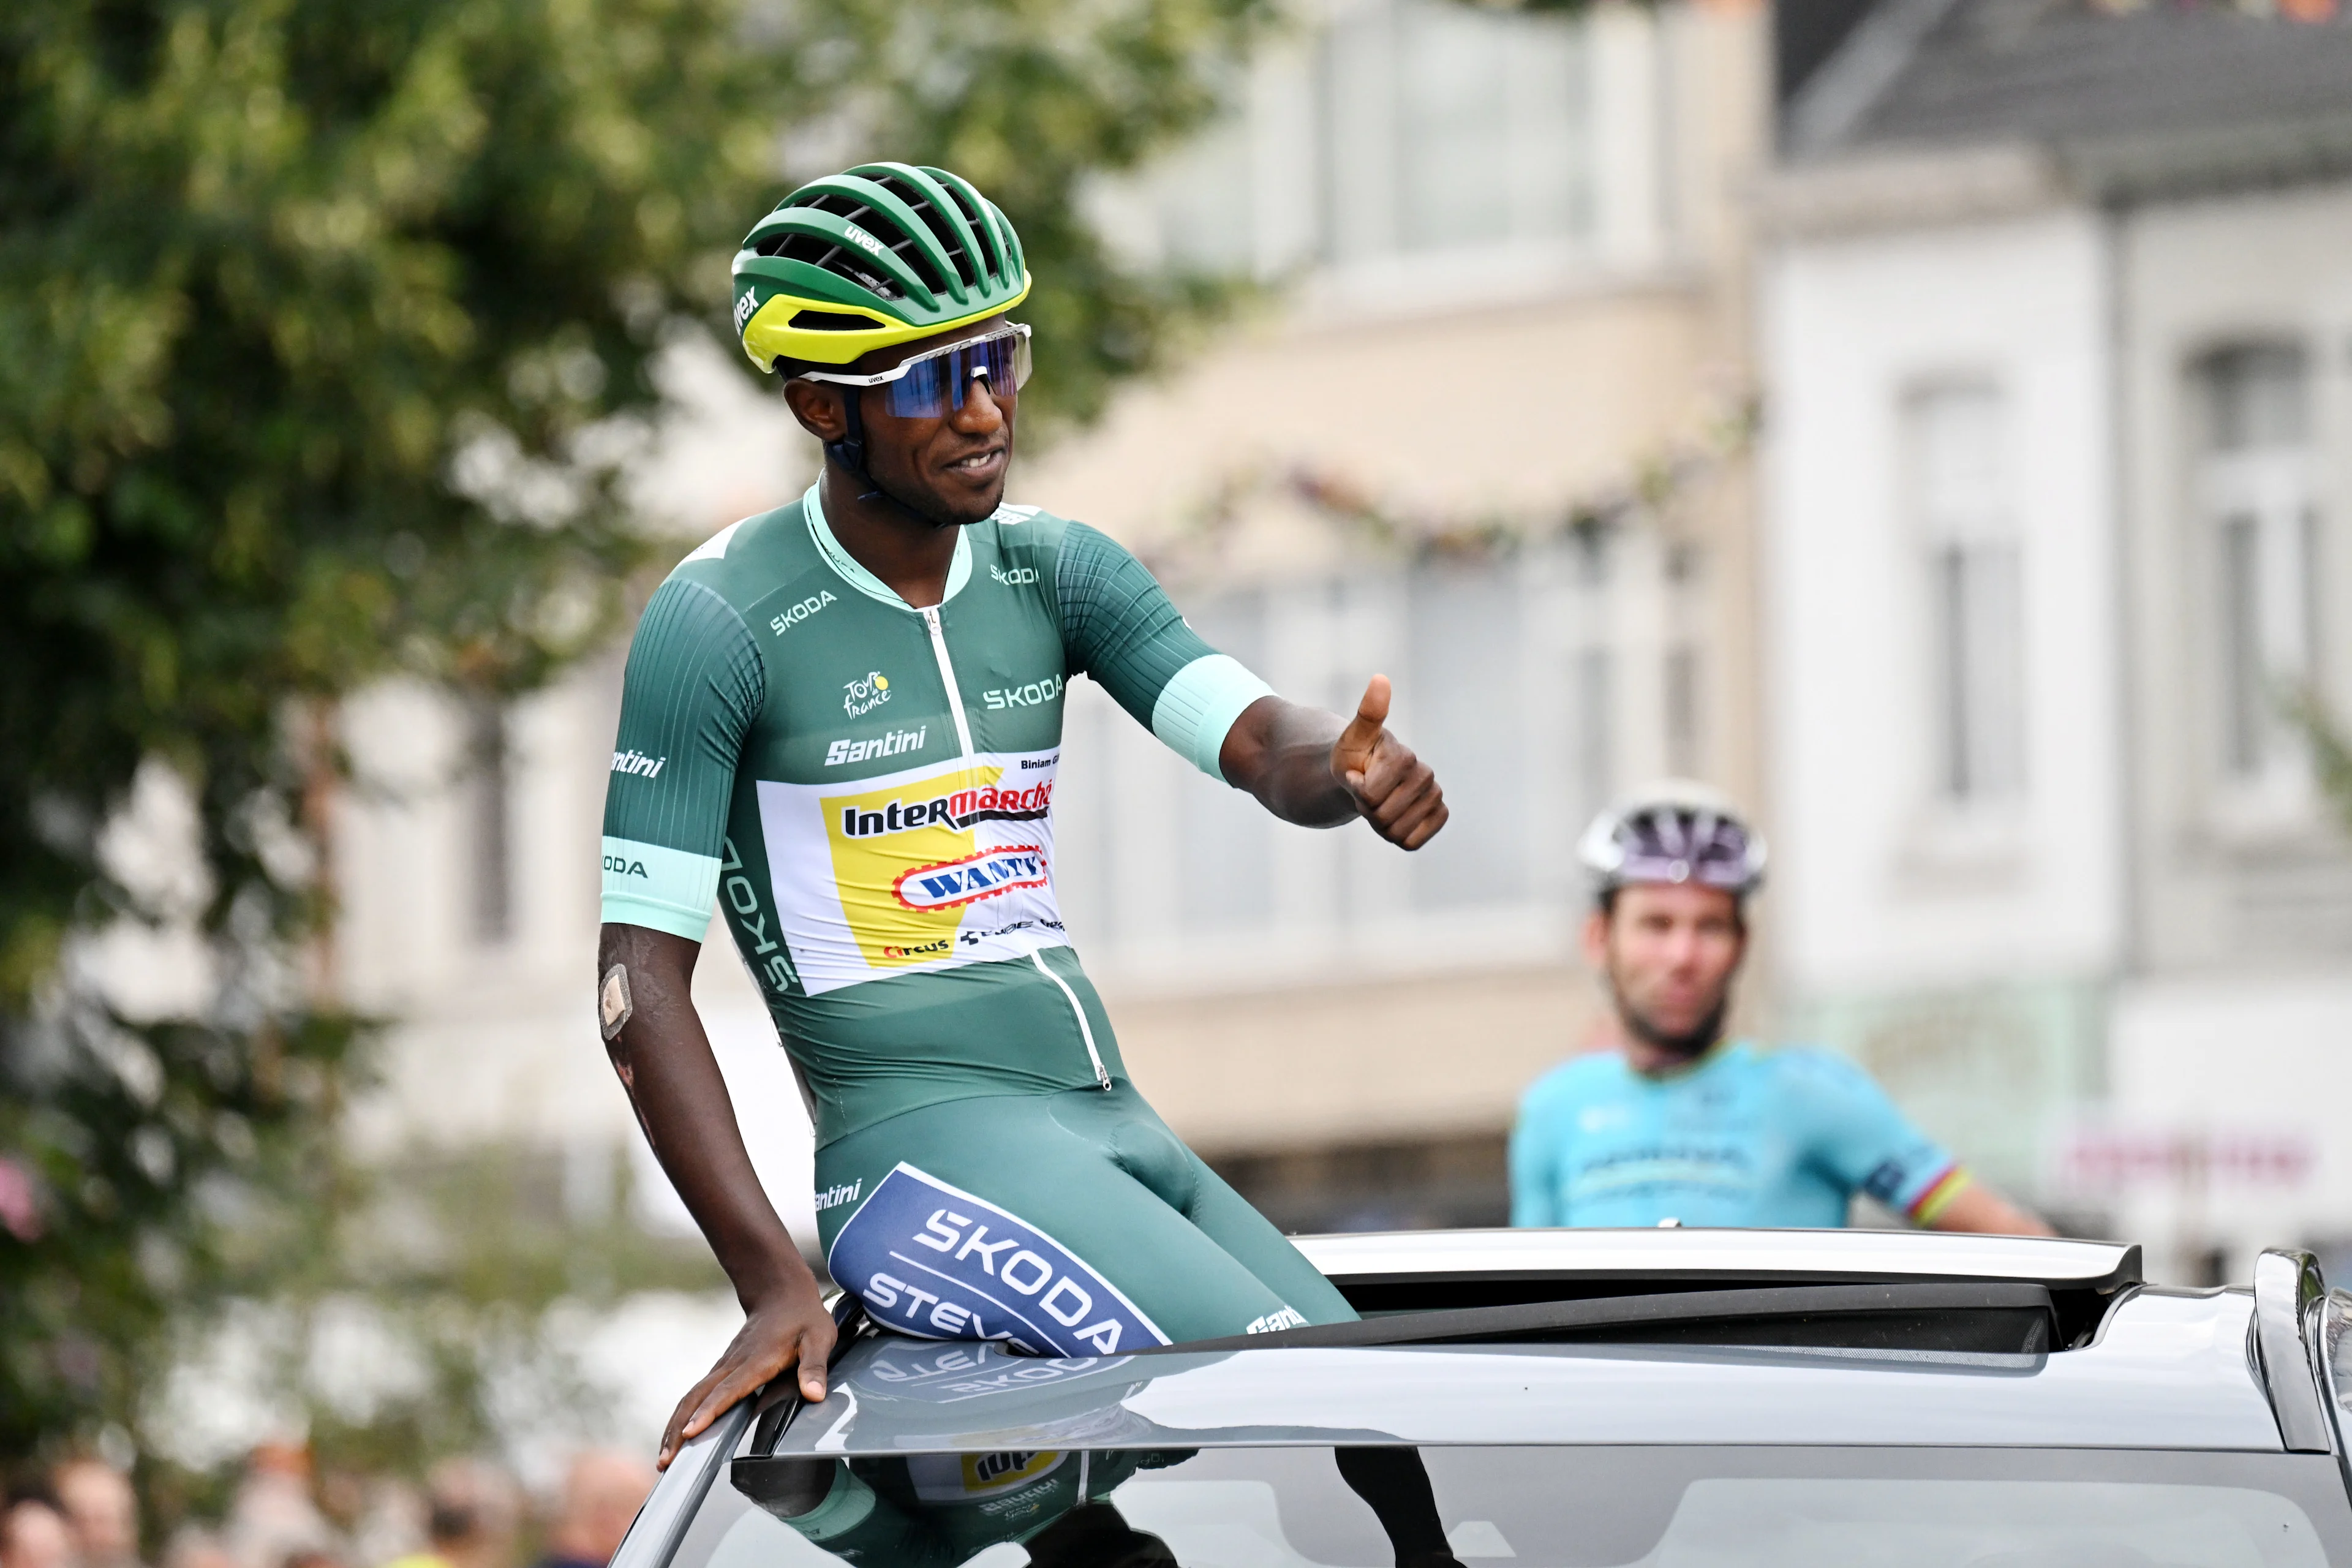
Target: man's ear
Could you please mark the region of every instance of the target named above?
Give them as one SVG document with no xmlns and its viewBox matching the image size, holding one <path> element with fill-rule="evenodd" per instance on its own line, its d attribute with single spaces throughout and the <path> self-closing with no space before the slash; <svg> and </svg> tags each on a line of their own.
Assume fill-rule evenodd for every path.
<svg viewBox="0 0 2352 1568">
<path fill-rule="evenodd" d="M 852 389 L 828 384 L 800 380 L 786 381 L 783 389 L 785 401 L 799 424 L 822 442 L 830 444 L 845 437 L 847 426 L 844 398 L 854 394 Z"/>
<path fill-rule="evenodd" d="M 1609 912 L 1596 907 L 1589 912 L 1581 931 L 1581 949 L 1588 966 L 1596 972 L 1603 971 L 1607 968 L 1609 933 L 1611 916 Z"/>
</svg>

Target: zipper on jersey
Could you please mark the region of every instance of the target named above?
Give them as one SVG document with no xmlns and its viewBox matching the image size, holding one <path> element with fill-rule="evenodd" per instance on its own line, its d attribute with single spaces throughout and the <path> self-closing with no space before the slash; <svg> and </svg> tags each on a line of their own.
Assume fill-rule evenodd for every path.
<svg viewBox="0 0 2352 1568">
<path fill-rule="evenodd" d="M 975 753 L 966 714 L 947 646 L 938 606 L 920 609 L 947 695 L 962 755 L 969 760 Z M 1030 955 L 1036 969 L 1063 992 L 1072 1009 L 1098 1087 L 1108 1091 L 1114 1086 L 1101 1058 L 1083 1006 L 1072 988 L 1046 965 L 1040 953 L 1034 949 Z"/>
<path fill-rule="evenodd" d="M 1099 1087 L 1107 1091 L 1114 1086 L 1099 1054 L 1083 1007 L 1072 988 L 1045 963 L 1040 952 L 1033 950 L 1030 955 L 1035 967 L 1061 990 L 1069 1003 L 1076 1018 L 1083 1041 Z"/>
<path fill-rule="evenodd" d="M 927 627 L 938 667 L 944 685 L 962 756 L 969 759 L 975 753 L 968 721 L 947 646 L 939 608 L 934 606 L 919 610 Z"/>
</svg>

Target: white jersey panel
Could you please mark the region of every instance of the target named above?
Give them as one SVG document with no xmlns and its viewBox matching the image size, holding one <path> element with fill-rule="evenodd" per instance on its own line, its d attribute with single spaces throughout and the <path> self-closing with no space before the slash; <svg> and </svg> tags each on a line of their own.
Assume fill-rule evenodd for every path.
<svg viewBox="0 0 2352 1568">
<path fill-rule="evenodd" d="M 987 752 L 895 773 L 823 785 L 758 782 L 761 816 L 785 942 L 805 992 L 813 996 L 873 979 L 1006 959 L 1067 943 L 1052 879 L 1053 795 L 1058 771 L 1058 749 L 1029 752 Z"/>
</svg>

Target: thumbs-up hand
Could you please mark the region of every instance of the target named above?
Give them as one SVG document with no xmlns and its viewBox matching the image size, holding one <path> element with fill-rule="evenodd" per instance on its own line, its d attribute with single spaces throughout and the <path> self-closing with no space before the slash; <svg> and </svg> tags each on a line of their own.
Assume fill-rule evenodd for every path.
<svg viewBox="0 0 2352 1568">
<path fill-rule="evenodd" d="M 1385 727 L 1391 700 L 1391 684 L 1384 674 L 1371 676 L 1356 712 L 1332 747 L 1329 769 L 1353 799 L 1360 814 L 1382 837 L 1408 850 L 1418 849 L 1442 828 L 1449 816 L 1433 771 Z"/>
</svg>

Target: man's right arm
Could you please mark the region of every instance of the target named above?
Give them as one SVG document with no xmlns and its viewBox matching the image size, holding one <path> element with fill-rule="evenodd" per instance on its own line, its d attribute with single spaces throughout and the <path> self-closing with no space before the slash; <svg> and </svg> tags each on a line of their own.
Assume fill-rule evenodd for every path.
<svg viewBox="0 0 2352 1568">
<path fill-rule="evenodd" d="M 812 1272 L 777 1215 L 752 1168 L 722 1075 L 689 993 L 699 943 L 634 924 L 604 924 L 599 947 L 600 1002 L 610 1035 L 605 1047 L 651 1148 L 737 1291 L 747 1319 L 716 1367 L 680 1401 L 664 1432 L 658 1460 L 663 1465 L 720 1414 L 786 1369 L 796 1367 L 803 1395 L 813 1403 L 824 1398 L 826 1366 L 835 1331 Z M 625 1000 L 614 1005 L 615 973 Z"/>
<path fill-rule="evenodd" d="M 835 1331 L 812 1274 L 757 1180 L 706 1033 L 690 999 L 691 976 L 714 904 L 729 808 L 742 749 L 766 698 L 761 657 L 739 612 L 709 585 L 675 575 L 653 595 L 632 642 L 604 819 L 604 919 L 598 963 L 597 1012 L 606 1047 L 655 1154 L 733 1283 L 747 1320 L 725 1355 L 677 1405 L 662 1437 L 662 1464 L 730 1406 L 782 1371 L 796 1367 L 804 1396 L 821 1400 Z"/>
</svg>

